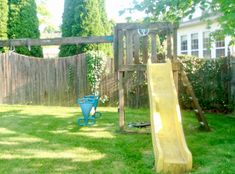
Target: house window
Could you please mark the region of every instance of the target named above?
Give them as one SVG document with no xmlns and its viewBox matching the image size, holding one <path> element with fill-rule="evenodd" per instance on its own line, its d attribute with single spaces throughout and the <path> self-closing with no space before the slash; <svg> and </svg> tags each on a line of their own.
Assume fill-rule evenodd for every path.
<svg viewBox="0 0 235 174">
<path fill-rule="evenodd" d="M 211 58 L 211 53 L 210 46 L 211 48 L 210 39 L 210 32 L 208 31 L 204 32 L 203 33 L 203 57 L 207 58 Z"/>
<path fill-rule="evenodd" d="M 216 40 L 216 57 L 220 58 L 218 57 L 224 57 L 225 55 L 225 42 L 224 38 L 222 39 Z"/>
<path fill-rule="evenodd" d="M 181 54 L 187 54 L 188 47 L 187 46 L 187 35 L 182 35 L 181 38 Z"/>
<path fill-rule="evenodd" d="M 198 57 L 199 53 L 198 47 L 199 49 L 198 42 L 198 33 L 193 33 L 195 34 L 191 34 L 191 55 L 196 56 Z"/>
</svg>

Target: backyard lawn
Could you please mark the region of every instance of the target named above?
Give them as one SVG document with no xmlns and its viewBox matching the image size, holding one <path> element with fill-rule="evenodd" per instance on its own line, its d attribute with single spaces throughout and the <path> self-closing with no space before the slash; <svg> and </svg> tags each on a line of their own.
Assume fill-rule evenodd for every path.
<svg viewBox="0 0 235 174">
<path fill-rule="evenodd" d="M 35 106 L 20 106 L 0 105 L 0 174 L 30 174 L 34 173 L 41 174 L 55 174 L 62 173 L 71 174 L 75 173 L 84 174 L 151 174 L 155 173 L 153 169 L 154 160 L 151 141 L 151 134 L 147 133 L 143 134 L 120 134 L 118 131 L 118 119 L 117 108 L 99 108 L 103 115 L 97 120 L 97 124 L 91 127 L 78 127 L 76 123 L 77 116 L 81 116 L 80 109 L 75 107 L 57 107 Z M 183 112 L 183 121 L 185 133 L 188 145 L 193 155 L 193 170 L 189 173 L 198 174 L 235 174 L 235 115 L 207 114 L 206 117 L 213 130 L 212 132 L 204 132 L 197 129 L 198 124 L 193 112 Z M 148 109 L 135 110 L 129 109 L 126 112 L 127 118 L 126 122 L 141 121 L 148 121 Z M 144 132 L 149 132 L 147 128 Z"/>
</svg>

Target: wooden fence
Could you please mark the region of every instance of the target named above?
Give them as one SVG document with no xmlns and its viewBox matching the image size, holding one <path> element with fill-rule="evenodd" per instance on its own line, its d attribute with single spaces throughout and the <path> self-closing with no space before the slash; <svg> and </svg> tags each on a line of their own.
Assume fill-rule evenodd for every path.
<svg viewBox="0 0 235 174">
<path fill-rule="evenodd" d="M 235 57 L 232 57 L 231 60 L 231 73 L 232 77 L 231 82 L 231 94 L 233 97 L 234 103 L 235 101 Z"/>
<path fill-rule="evenodd" d="M 76 104 L 76 99 L 85 95 L 90 94 L 90 90 L 89 85 L 87 79 L 87 72 L 86 59 L 83 54 L 64 58 L 51 59 L 33 58 L 21 55 L 11 52 L 12 53 L 0 54 L 0 104 L 22 104 L 43 105 L 47 105 L 70 106 Z M 110 86 L 108 87 L 106 83 L 102 83 L 101 86 L 102 91 L 102 95 L 109 95 L 110 98 L 116 98 L 111 96 L 110 90 Z M 110 59 L 107 64 L 107 69 L 113 69 L 113 60 Z M 108 80 L 111 75 L 108 75 L 103 78 Z M 115 81 L 114 75 L 113 77 L 112 75 L 111 80 Z M 114 74 L 112 70 L 108 71 L 113 74 Z M 112 89 L 114 91 L 116 90 Z"/>
</svg>

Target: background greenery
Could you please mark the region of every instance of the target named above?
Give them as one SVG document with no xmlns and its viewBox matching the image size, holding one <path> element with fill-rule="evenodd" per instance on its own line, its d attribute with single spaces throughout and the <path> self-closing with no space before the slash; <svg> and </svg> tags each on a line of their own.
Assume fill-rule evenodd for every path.
<svg viewBox="0 0 235 174">
<path fill-rule="evenodd" d="M 184 69 L 193 87 L 195 93 L 198 99 L 201 106 L 204 110 L 207 110 L 223 112 L 231 112 L 234 108 L 234 101 L 232 101 L 231 91 L 230 86 L 231 80 L 231 76 L 229 58 L 205 59 L 201 59 L 196 57 L 190 56 L 181 56 L 180 59 L 183 64 Z M 186 109 L 191 109 L 190 101 L 188 96 L 187 96 L 182 83 L 178 83 L 180 84 L 179 89 L 179 100 L 182 107 Z"/>
<path fill-rule="evenodd" d="M 87 78 L 89 83 L 91 87 L 91 93 L 94 95 L 99 95 L 99 89 L 101 81 L 103 76 L 102 76 L 105 72 L 105 67 L 107 62 L 107 58 L 105 54 L 101 51 L 89 51 L 86 53 L 87 69 Z"/>
<path fill-rule="evenodd" d="M 8 0 L 9 6 L 8 27 L 8 37 L 9 39 L 28 38 L 39 38 L 40 36 L 39 28 L 39 24 L 37 16 L 37 9 L 36 5 L 35 0 Z M 21 47 L 16 47 L 15 50 L 17 53 L 38 57 L 42 57 L 42 48 L 39 46 L 33 46 L 30 48 L 26 46 L 19 46 Z"/>
<path fill-rule="evenodd" d="M 226 0 L 157 0 L 153 1 L 149 0 L 133 0 L 134 4 L 133 8 L 125 9 L 131 11 L 136 10 L 141 11 L 147 14 L 145 21 L 151 22 L 154 21 L 162 21 L 175 22 L 180 23 L 181 19 L 187 17 L 191 18 L 196 9 L 201 9 L 203 13 L 202 14 L 202 19 L 208 20 L 207 16 L 213 16 L 218 15 L 218 20 L 222 28 L 216 31 L 216 35 L 219 36 L 229 35 L 233 37 L 234 42 L 235 24 L 235 19 L 234 21 L 235 13 L 235 2 Z"/>
<path fill-rule="evenodd" d="M 7 2 L 9 1 L 6 0 L 0 0 L 0 39 L 7 39 L 7 28 L 8 12 L 8 6 Z M 3 48 L 0 48 L 0 52 L 4 51 Z"/>
<path fill-rule="evenodd" d="M 104 0 L 94 0 L 90 1 L 80 0 L 75 1 L 73 0 L 65 0 L 63 17 L 62 32 L 62 37 L 81 36 L 94 36 L 111 35 L 112 25 L 108 20 L 105 8 Z M 111 47 L 106 45 L 98 44 L 84 44 L 82 45 L 64 45 L 60 47 L 60 55 L 61 57 L 74 55 L 78 54 L 83 53 L 90 50 L 102 50 L 111 55 Z"/>
</svg>

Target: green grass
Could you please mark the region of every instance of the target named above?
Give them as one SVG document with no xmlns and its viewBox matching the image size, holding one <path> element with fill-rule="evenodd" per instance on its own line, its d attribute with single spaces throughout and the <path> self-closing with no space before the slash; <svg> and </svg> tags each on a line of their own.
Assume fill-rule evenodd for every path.
<svg viewBox="0 0 235 174">
<path fill-rule="evenodd" d="M 84 174 L 151 174 L 155 173 L 153 169 L 154 160 L 150 134 L 120 134 L 118 131 L 118 116 L 116 108 L 99 108 L 103 115 L 97 120 L 97 124 L 91 127 L 78 127 L 76 124 L 77 117 L 82 115 L 78 108 L 70 107 L 20 106 L 0 105 L 0 174 L 33 174 L 31 173 L 51 174 L 66 173 L 71 174 L 75 173 Z M 188 145 L 193 155 L 193 169 L 191 173 L 196 174 L 231 174 L 235 174 L 235 120 L 233 113 L 226 117 L 223 115 L 211 114 L 207 114 L 208 121 L 213 128 L 213 132 L 202 132 L 197 129 L 197 122 L 192 112 L 183 112 L 183 122 Z M 138 121 L 148 121 L 148 109 L 133 110 L 129 109 L 126 112 L 127 118 L 127 122 Z"/>
</svg>

